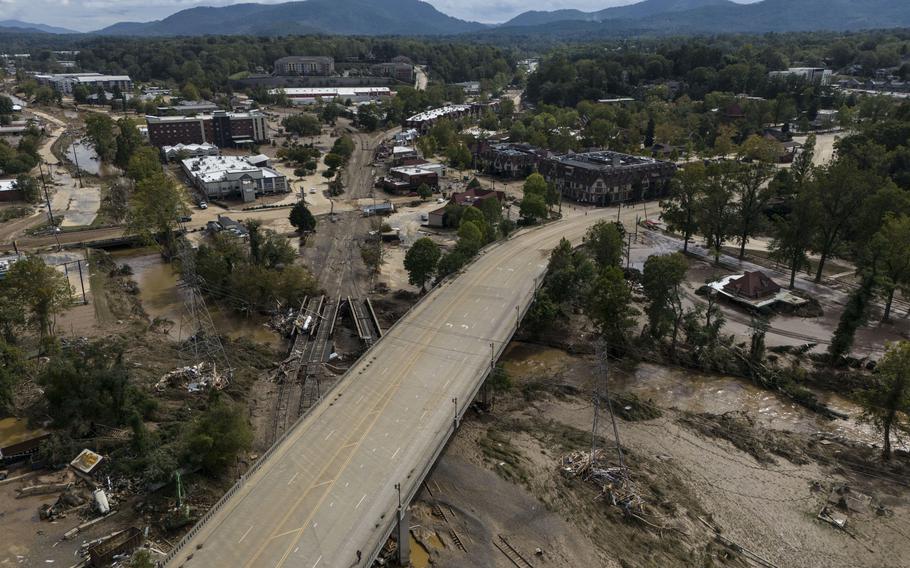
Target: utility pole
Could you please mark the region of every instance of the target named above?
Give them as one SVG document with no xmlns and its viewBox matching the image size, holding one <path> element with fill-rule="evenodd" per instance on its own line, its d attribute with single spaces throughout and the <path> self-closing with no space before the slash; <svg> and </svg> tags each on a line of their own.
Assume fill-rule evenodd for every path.
<svg viewBox="0 0 910 568">
<path fill-rule="evenodd" d="M 76 173 L 79 183 L 79 187 L 83 189 L 83 183 L 81 175 L 81 170 L 79 166 L 77 153 L 76 148 L 77 142 L 74 135 L 74 140 L 72 146 L 75 167 L 76 169 Z"/>
<path fill-rule="evenodd" d="M 57 234 L 58 229 L 53 214 L 51 204 L 41 161 L 39 160 L 38 164 L 47 206 L 49 219 L 51 224 L 51 229 L 54 236 L 58 251 L 62 250 L 62 247 L 60 243 L 58 233 Z"/>
</svg>

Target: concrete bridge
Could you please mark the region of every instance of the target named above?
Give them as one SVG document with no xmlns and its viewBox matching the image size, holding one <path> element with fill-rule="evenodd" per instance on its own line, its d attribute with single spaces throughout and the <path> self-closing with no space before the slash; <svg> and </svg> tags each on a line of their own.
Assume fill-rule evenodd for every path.
<svg viewBox="0 0 910 568">
<path fill-rule="evenodd" d="M 206 515 L 167 557 L 166 567 L 296 567 L 308 568 L 369 566 L 398 522 L 455 430 L 489 372 L 517 328 L 546 269 L 550 250 L 564 237 L 578 244 L 590 225 L 611 215 L 606 209 L 532 229 L 490 247 L 460 275 L 438 286 L 374 344 L 325 397 L 295 424 Z M 398 539 L 408 544 L 406 519 Z"/>
</svg>

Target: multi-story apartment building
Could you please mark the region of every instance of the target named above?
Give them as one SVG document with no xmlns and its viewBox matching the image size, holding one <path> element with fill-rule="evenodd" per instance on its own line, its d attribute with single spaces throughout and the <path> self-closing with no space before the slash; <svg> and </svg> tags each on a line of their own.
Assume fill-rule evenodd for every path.
<svg viewBox="0 0 910 568">
<path fill-rule="evenodd" d="M 56 91 L 67 95 L 71 94 L 76 86 L 84 86 L 91 91 L 96 91 L 100 87 L 107 91 L 112 91 L 116 89 L 124 93 L 132 91 L 133 85 L 131 78 L 127 75 L 107 75 L 96 73 L 67 73 L 63 74 L 35 74 L 35 79 L 39 84 L 53 87 Z"/>
<path fill-rule="evenodd" d="M 285 176 L 268 166 L 268 159 L 263 156 L 238 157 L 234 156 L 202 156 L 182 160 L 181 165 L 185 173 L 195 186 L 209 198 L 219 198 L 231 196 L 239 196 L 247 202 L 262 194 L 285 193 L 290 190 Z"/>
<path fill-rule="evenodd" d="M 223 111 L 193 116 L 147 116 L 149 142 L 156 147 L 173 146 L 180 144 L 213 144 L 219 147 L 234 147 L 265 142 L 269 140 L 265 114 L 255 110 L 243 113 L 231 113 Z"/>
<path fill-rule="evenodd" d="M 334 61 L 333 57 L 323 56 L 288 56 L 276 60 L 274 64 L 274 74 L 280 76 L 329 76 L 335 74 Z"/>
<path fill-rule="evenodd" d="M 563 196 L 575 201 L 603 206 L 626 201 L 659 197 L 666 194 L 676 170 L 676 164 L 645 157 L 628 155 L 610 151 L 598 151 L 550 157 L 539 162 L 540 172 L 548 182 L 554 183 Z"/>
</svg>

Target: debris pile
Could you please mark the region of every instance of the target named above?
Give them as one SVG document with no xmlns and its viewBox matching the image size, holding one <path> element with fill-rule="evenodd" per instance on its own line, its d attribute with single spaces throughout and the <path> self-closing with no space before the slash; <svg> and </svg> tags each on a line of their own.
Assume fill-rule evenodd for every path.
<svg viewBox="0 0 910 568">
<path fill-rule="evenodd" d="M 285 311 L 276 313 L 266 324 L 266 326 L 286 337 L 290 337 L 295 333 L 296 327 L 296 322 L 298 315 L 298 310 L 293 309 L 289 309 Z"/>
<path fill-rule="evenodd" d="M 202 362 L 195 365 L 178 368 L 164 375 L 156 384 L 155 390 L 162 391 L 170 387 L 178 386 L 185 387 L 188 392 L 197 392 L 213 388 L 217 390 L 223 389 L 228 383 L 228 377 L 224 374 L 219 372 L 214 364 L 206 362 Z"/>
<path fill-rule="evenodd" d="M 838 528 L 845 529 L 850 513 L 859 514 L 864 514 L 872 511 L 872 496 L 852 490 L 848 485 L 835 485 L 831 490 L 826 501 L 818 515 L 818 518 Z"/>
<path fill-rule="evenodd" d="M 580 478 L 584 481 L 595 484 L 600 488 L 602 496 L 610 500 L 611 504 L 621 509 L 624 513 L 637 516 L 643 512 L 644 502 L 634 484 L 629 478 L 627 470 L 621 467 L 609 466 L 603 449 L 598 449 L 593 452 L 575 451 L 563 457 L 561 461 L 561 472 L 568 478 Z"/>
</svg>

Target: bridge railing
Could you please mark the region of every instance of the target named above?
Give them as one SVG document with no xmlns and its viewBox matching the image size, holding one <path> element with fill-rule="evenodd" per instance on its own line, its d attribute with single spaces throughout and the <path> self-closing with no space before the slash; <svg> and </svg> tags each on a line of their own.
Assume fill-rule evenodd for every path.
<svg viewBox="0 0 910 568">
<path fill-rule="evenodd" d="M 295 421 L 254 463 L 232 486 L 197 522 L 193 527 L 168 553 L 163 560 L 158 563 L 159 567 L 167 566 L 206 525 L 218 511 L 222 509 L 227 502 L 243 488 L 262 466 L 285 442 L 296 430 L 299 424 L 305 420 L 319 404 L 314 404 Z M 391 326 L 383 335 L 389 334 L 414 311 L 439 289 L 450 284 L 462 272 L 491 251 L 518 236 L 546 226 L 543 224 L 513 233 L 508 239 L 498 241 L 486 247 L 460 271 L 436 283 Z M 442 442 L 436 450 L 427 470 L 431 467 L 456 428 L 454 421 L 451 430 L 444 435 Z M 343 377 L 321 395 L 320 399 L 324 398 L 344 383 L 355 365 L 348 370 Z M 469 400 L 458 412 L 458 420 L 462 417 L 482 384 L 483 380 L 478 382 L 477 386 Z M 368 347 L 358 360 L 366 358 L 382 341 L 377 341 Z M 538 278 L 530 294 L 532 299 L 543 278 Z M 496 355 L 497 360 L 508 344 L 508 340 L 502 343 Z M 408 494 L 408 503 L 412 498 L 420 484 L 416 484 Z M 529 301 L 522 312 L 521 308 L 519 319 L 523 318 L 530 306 Z M 517 324 L 511 333 L 510 338 L 517 329 Z M 378 548 L 372 557 L 378 555 Z M 420 479 L 426 476 L 424 472 Z M 394 524 L 389 530 L 393 530 Z M 383 540 L 388 537 L 389 532 Z"/>
</svg>

